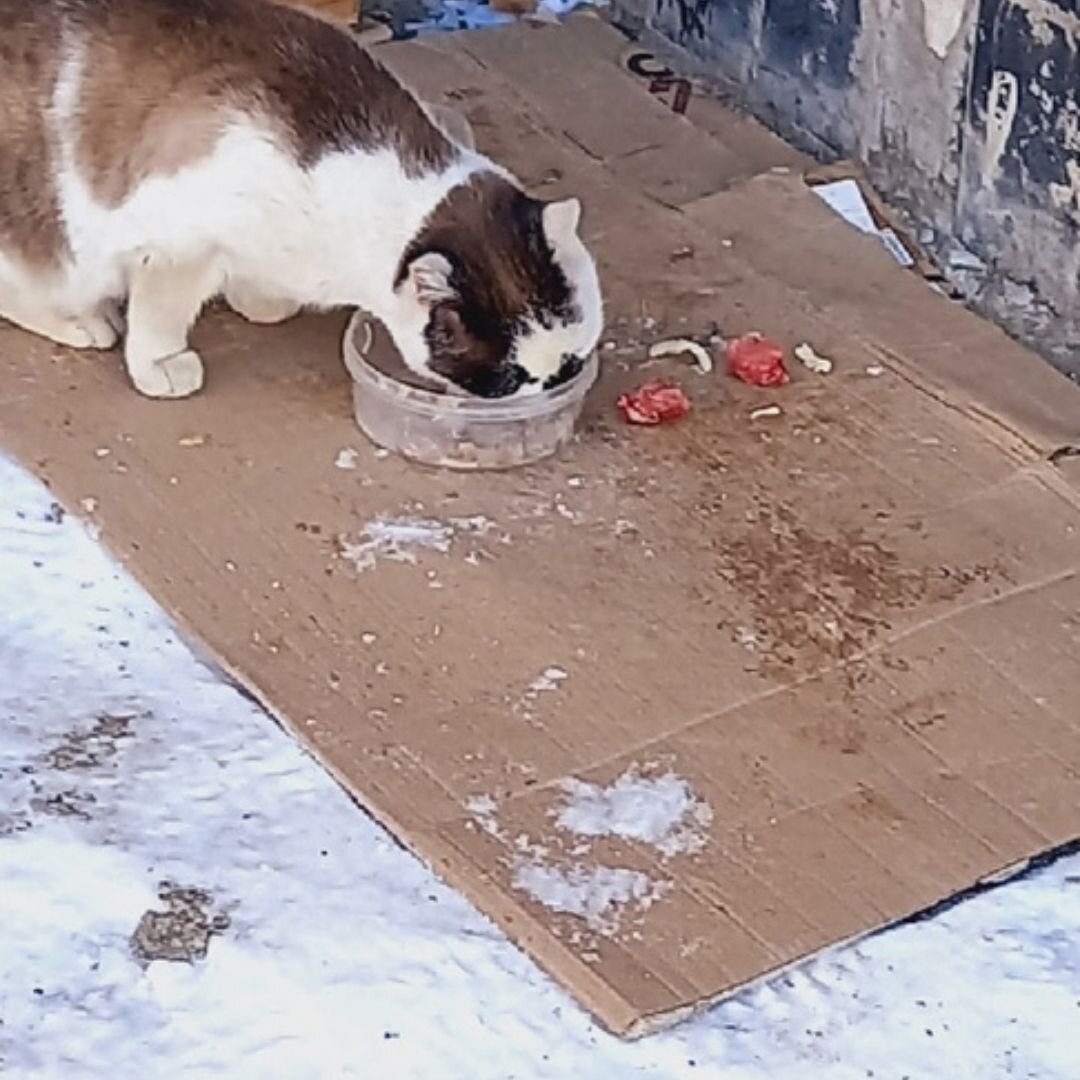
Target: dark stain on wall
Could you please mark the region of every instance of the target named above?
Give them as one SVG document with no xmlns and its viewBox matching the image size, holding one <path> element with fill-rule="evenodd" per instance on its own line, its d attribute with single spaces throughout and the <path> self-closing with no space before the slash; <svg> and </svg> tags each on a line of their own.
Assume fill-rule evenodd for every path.
<svg viewBox="0 0 1080 1080">
<path fill-rule="evenodd" d="M 1052 21 L 1033 22 L 1027 9 L 1013 0 L 981 0 L 973 61 L 971 87 L 966 106 L 968 126 L 982 146 L 993 139 L 995 127 L 1007 125 L 1008 135 L 993 180 L 999 196 L 1035 208 L 1051 210 L 1074 228 L 1080 218 L 1080 206 L 1057 202 L 1049 196 L 1054 186 L 1070 187 L 1069 161 L 1077 162 L 1077 150 L 1069 145 L 1067 133 L 1072 124 L 1073 138 L 1080 138 L 1080 40 Z M 1064 14 L 1080 15 L 1080 0 L 1047 0 Z"/>
<path fill-rule="evenodd" d="M 766 64 L 839 88 L 848 85 L 852 79 L 852 55 L 861 27 L 860 0 L 764 0 L 761 44 Z"/>
<path fill-rule="evenodd" d="M 716 62 L 716 74 L 736 89 L 750 109 L 805 150 L 837 152 L 851 140 L 852 126 L 846 99 L 849 92 L 856 89 L 855 50 L 862 26 L 862 0 L 614 0 L 617 11 L 645 11 L 645 21 L 690 51 Z"/>
<path fill-rule="evenodd" d="M 799 146 L 823 157 L 861 157 L 877 187 L 917 224 L 931 250 L 956 277 L 968 301 L 1080 381 L 1080 0 L 979 0 L 965 16 L 944 58 L 930 40 L 923 6 L 936 0 L 710 0 L 613 0 L 616 11 L 633 14 L 707 63 L 717 82 L 763 121 Z M 921 117 L 935 117 L 928 129 L 909 130 Z"/>
<path fill-rule="evenodd" d="M 784 73 L 821 81 L 833 87 L 846 86 L 852 79 L 852 55 L 861 25 L 860 0 L 656 0 L 656 10 L 661 16 L 674 14 L 678 40 L 684 43 L 711 41 L 718 43 L 750 44 L 759 52 L 761 65 Z"/>
<path fill-rule="evenodd" d="M 657 11 L 662 14 L 669 12 L 674 13 L 678 28 L 678 39 L 684 43 L 694 40 L 703 41 L 711 37 L 745 42 L 752 37 L 755 10 L 762 0 L 656 0 Z"/>
</svg>

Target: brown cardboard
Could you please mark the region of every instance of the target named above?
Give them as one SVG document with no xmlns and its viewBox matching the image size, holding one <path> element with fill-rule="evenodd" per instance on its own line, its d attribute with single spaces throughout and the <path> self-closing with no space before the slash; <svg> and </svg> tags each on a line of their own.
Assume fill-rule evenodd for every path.
<svg viewBox="0 0 1080 1080">
<path fill-rule="evenodd" d="M 74 354 L 8 328 L 0 329 L 0 441 L 100 529 L 104 541 L 162 604 L 392 831 L 460 889 L 616 1033 L 645 1033 L 819 950 L 901 919 L 1080 835 L 1080 488 L 1049 452 L 1080 441 L 1080 391 L 978 319 L 938 295 L 820 205 L 796 175 L 771 174 L 731 186 L 724 151 L 615 65 L 619 43 L 567 29 L 522 27 L 379 48 L 428 100 L 465 111 L 479 141 L 546 194 L 579 193 L 608 294 L 611 348 L 575 445 L 559 460 L 515 473 L 470 476 L 425 470 L 375 453 L 354 427 L 338 347 L 345 316 L 307 317 L 270 329 L 214 313 L 195 332 L 209 370 L 206 392 L 187 402 L 146 402 L 128 388 L 117 355 Z M 568 777 L 606 785 L 631 771 L 680 776 L 712 814 L 699 822 L 701 849 L 666 854 L 639 839 L 579 837 L 557 827 Z M 791 386 L 763 392 L 675 361 L 639 370 L 647 339 L 709 332 L 767 331 L 788 346 L 808 340 L 837 364 L 831 376 L 813 375 L 793 362 Z M 655 900 L 597 928 L 539 903 L 518 886 L 528 864 L 604 866 L 644 876 Z M 458 521 L 443 550 L 360 569 L 342 555 L 381 514 Z M 620 389 L 664 371 L 682 381 L 694 404 L 684 422 L 654 431 L 625 427 L 612 407 Z M 344 448 L 357 450 L 355 470 L 334 467 Z"/>
<path fill-rule="evenodd" d="M 356 0 L 274 0 L 274 2 L 287 7 L 292 7 L 306 10 L 338 24 L 348 26 L 357 21 L 360 10 L 360 3 Z"/>
</svg>

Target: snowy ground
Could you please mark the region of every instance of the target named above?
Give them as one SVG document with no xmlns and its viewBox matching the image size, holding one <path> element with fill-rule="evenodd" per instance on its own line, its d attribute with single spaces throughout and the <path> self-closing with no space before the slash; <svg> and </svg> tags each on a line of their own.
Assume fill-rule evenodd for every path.
<svg viewBox="0 0 1080 1080">
<path fill-rule="evenodd" d="M 628 1046 L 605 1035 L 497 932 L 366 818 L 319 768 L 257 708 L 194 659 L 153 604 L 27 474 L 0 458 L 0 1074 L 12 1078 L 151 1080 L 158 1078 L 410 1078 L 429 1080 L 658 1078 L 914 1078 L 1080 1077 L 1080 857 L 1074 857 L 941 913 L 806 966 L 670 1033 Z"/>
</svg>

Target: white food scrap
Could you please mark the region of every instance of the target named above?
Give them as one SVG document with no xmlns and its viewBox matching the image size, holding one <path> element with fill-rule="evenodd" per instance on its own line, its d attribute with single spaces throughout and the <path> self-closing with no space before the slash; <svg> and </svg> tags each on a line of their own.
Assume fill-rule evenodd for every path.
<svg viewBox="0 0 1080 1080">
<path fill-rule="evenodd" d="M 206 445 L 209 440 L 209 436 L 205 434 L 195 434 L 184 436 L 178 439 L 178 445 L 182 448 L 194 448 Z"/>
<path fill-rule="evenodd" d="M 770 405 L 757 408 L 751 411 L 750 418 L 752 420 L 777 417 L 783 414 L 780 405 Z"/>
<path fill-rule="evenodd" d="M 353 448 L 345 448 L 340 450 L 335 460 L 335 465 L 338 469 L 347 470 L 352 470 L 356 468 L 359 452 Z"/>
<path fill-rule="evenodd" d="M 692 356 L 700 372 L 707 375 L 713 371 L 713 363 L 712 356 L 706 348 L 697 342 L 686 338 L 674 338 L 657 342 L 650 346 L 648 354 L 650 359 L 657 359 L 667 356 L 679 355 L 687 353 Z"/>
<path fill-rule="evenodd" d="M 832 372 L 834 365 L 831 359 L 821 355 L 808 343 L 803 342 L 794 349 L 794 356 L 810 371 L 816 374 L 826 375 Z"/>
<path fill-rule="evenodd" d="M 551 692 L 557 689 L 559 685 L 569 677 L 568 673 L 563 669 L 555 666 L 550 666 L 543 671 L 529 686 L 525 696 L 531 699 L 543 693 Z"/>
</svg>

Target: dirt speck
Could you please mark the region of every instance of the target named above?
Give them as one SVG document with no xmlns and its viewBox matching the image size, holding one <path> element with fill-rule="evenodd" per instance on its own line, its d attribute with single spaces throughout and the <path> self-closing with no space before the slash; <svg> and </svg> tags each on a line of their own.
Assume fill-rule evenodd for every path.
<svg viewBox="0 0 1080 1080">
<path fill-rule="evenodd" d="M 68 790 L 46 798 L 35 798 L 30 801 L 31 808 L 37 812 L 51 816 L 74 818 L 88 822 L 92 818 L 89 809 L 96 801 L 95 795 L 74 790 Z"/>
<path fill-rule="evenodd" d="M 22 814 L 6 814 L 0 813 L 0 840 L 28 830 L 32 827 L 32 822 Z"/>
<path fill-rule="evenodd" d="M 92 768 L 100 765 L 117 753 L 117 743 L 132 736 L 131 725 L 137 718 L 136 714 L 124 714 L 102 713 L 97 716 L 91 728 L 85 731 L 74 731 L 67 734 L 60 743 L 45 755 L 46 764 L 53 769 L 65 771 Z"/>
<path fill-rule="evenodd" d="M 167 907 L 165 911 L 147 911 L 140 920 L 131 938 L 131 947 L 137 959 L 144 964 L 157 960 L 190 963 L 206 957 L 211 936 L 222 933 L 230 924 L 229 916 L 223 912 L 211 913 L 215 901 L 209 892 L 195 887 L 184 887 L 165 881 L 159 887 L 159 897 Z"/>
</svg>

